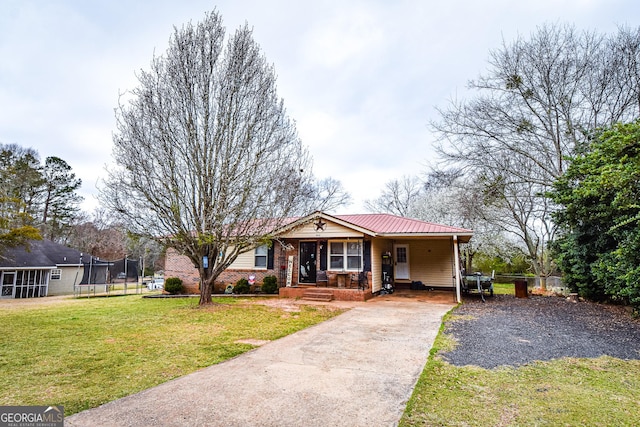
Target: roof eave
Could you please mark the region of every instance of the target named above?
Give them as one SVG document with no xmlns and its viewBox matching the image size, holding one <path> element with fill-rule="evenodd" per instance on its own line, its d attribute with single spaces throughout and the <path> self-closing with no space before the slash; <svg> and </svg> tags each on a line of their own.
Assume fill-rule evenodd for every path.
<svg viewBox="0 0 640 427">
<path fill-rule="evenodd" d="M 21 266 L 0 266 L 0 270 L 27 270 L 42 269 L 40 270 L 49 269 L 54 269 L 58 267 L 55 265 L 23 265 Z"/>
<path fill-rule="evenodd" d="M 441 238 L 445 237 L 452 238 L 456 235 L 461 242 L 468 242 L 473 235 L 473 233 L 466 232 L 456 233 L 443 233 L 424 232 L 420 233 L 379 233 L 377 237 L 396 238 L 411 238 L 418 237 L 422 238 L 427 237 L 432 237 Z"/>
</svg>

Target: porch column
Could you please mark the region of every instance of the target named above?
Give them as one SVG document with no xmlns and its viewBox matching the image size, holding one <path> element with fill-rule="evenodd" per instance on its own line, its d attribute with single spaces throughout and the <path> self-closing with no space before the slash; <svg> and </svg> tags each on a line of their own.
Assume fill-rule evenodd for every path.
<svg viewBox="0 0 640 427">
<path fill-rule="evenodd" d="M 454 234 L 453 239 L 453 243 L 454 259 L 455 277 L 456 299 L 457 303 L 461 303 L 461 290 L 460 285 L 461 281 L 460 270 L 459 250 L 458 245 L 458 236 Z"/>
</svg>

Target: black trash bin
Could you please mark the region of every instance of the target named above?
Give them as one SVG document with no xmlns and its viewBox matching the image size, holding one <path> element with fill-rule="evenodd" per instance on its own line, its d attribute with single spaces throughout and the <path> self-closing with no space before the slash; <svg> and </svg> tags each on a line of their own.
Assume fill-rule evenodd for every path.
<svg viewBox="0 0 640 427">
<path fill-rule="evenodd" d="M 515 283 L 515 294 L 516 298 L 528 298 L 527 280 L 516 280 Z"/>
</svg>

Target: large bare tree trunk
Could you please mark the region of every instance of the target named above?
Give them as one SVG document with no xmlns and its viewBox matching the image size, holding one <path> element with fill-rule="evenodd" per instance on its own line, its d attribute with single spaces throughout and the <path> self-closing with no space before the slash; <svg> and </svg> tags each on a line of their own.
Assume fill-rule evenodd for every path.
<svg viewBox="0 0 640 427">
<path fill-rule="evenodd" d="M 200 298 L 199 305 L 207 305 L 212 304 L 212 295 L 213 291 L 214 279 L 210 278 L 202 282 L 200 292 Z"/>
</svg>

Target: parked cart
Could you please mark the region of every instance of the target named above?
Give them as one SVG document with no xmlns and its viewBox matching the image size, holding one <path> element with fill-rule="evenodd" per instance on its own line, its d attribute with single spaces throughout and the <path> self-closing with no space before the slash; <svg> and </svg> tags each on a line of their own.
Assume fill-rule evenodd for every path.
<svg viewBox="0 0 640 427">
<path fill-rule="evenodd" d="M 492 297 L 494 293 L 493 289 L 494 273 L 490 276 L 485 276 L 480 271 L 472 275 L 464 275 L 462 278 L 461 288 L 464 294 L 468 294 L 473 291 L 474 292 L 478 292 L 481 296 L 483 303 L 485 300 L 484 295 L 486 291 Z"/>
</svg>

